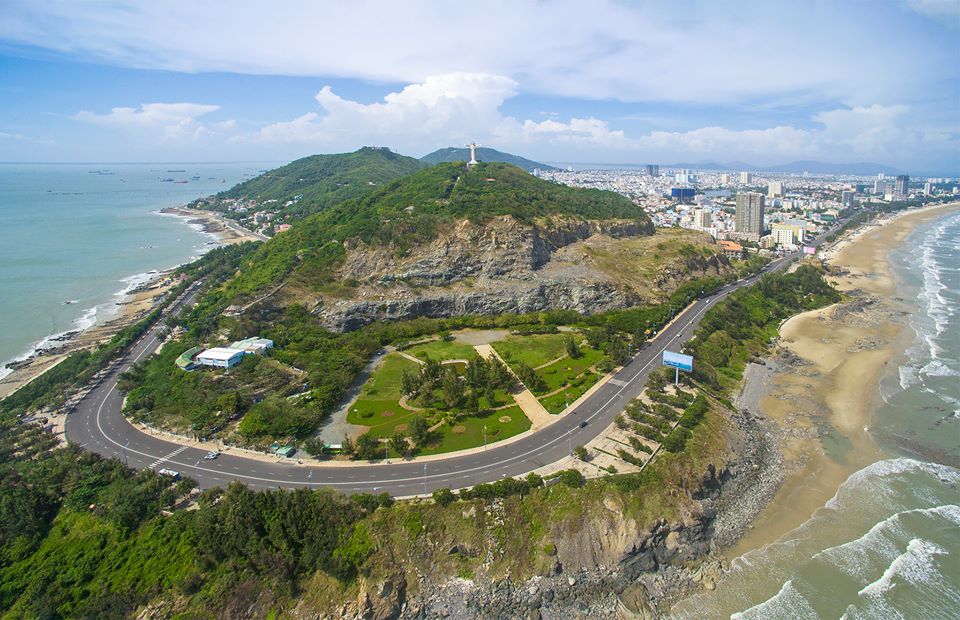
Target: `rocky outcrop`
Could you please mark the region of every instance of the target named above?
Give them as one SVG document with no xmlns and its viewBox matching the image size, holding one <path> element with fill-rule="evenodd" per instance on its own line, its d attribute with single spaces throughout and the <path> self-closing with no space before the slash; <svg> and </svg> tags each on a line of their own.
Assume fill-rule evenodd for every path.
<svg viewBox="0 0 960 620">
<path fill-rule="evenodd" d="M 721 254 L 705 257 L 699 254 L 662 268 L 651 285 L 640 292 L 608 269 L 601 269 L 582 259 L 584 244 L 606 239 L 607 244 L 651 234 L 653 229 L 647 221 L 621 220 L 588 221 L 569 218 L 546 218 L 536 223 L 523 223 L 510 216 L 501 216 L 481 224 L 464 219 L 427 243 L 402 250 L 393 246 L 369 246 L 358 240 L 345 241 L 346 255 L 335 275 L 340 282 L 349 283 L 349 288 L 315 299 L 312 310 L 333 331 L 349 331 L 379 320 L 401 320 L 419 317 L 447 317 L 471 314 L 525 313 L 561 308 L 589 314 L 652 302 L 659 293 L 667 294 L 689 278 L 726 273 L 730 265 Z"/>
</svg>

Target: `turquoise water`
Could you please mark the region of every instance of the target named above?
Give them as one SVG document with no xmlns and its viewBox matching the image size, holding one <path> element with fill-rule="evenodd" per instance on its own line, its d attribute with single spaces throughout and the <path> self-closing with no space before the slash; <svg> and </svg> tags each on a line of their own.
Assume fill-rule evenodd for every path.
<svg viewBox="0 0 960 620">
<path fill-rule="evenodd" d="M 132 165 L 96 164 L 60 165 L 0 164 L 0 365 L 49 345 L 49 337 L 83 328 L 116 315 L 119 294 L 141 282 L 149 271 L 174 267 L 216 246 L 212 237 L 186 225 L 184 219 L 155 213 L 158 209 L 183 203 L 227 188 L 270 165 L 252 164 L 154 164 Z M 185 183 L 160 182 L 165 178 L 189 181 Z M 0 376 L 8 373 L 0 367 Z"/>
<path fill-rule="evenodd" d="M 841 486 L 834 497 L 805 523 L 772 544 L 739 557 L 714 592 L 700 594 L 678 605 L 673 611 L 677 618 L 795 619 L 799 618 L 888 619 L 940 619 L 960 617 L 960 358 L 960 214 L 955 213 L 918 227 L 903 246 L 891 254 L 900 296 L 915 306 L 908 318 L 914 337 L 899 367 L 880 383 L 882 400 L 869 434 L 890 456 L 853 473 Z"/>
</svg>

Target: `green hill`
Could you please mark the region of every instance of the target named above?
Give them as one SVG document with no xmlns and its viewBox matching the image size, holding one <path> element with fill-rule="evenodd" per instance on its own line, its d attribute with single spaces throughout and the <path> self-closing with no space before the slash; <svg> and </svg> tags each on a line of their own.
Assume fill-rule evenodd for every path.
<svg viewBox="0 0 960 620">
<path fill-rule="evenodd" d="M 385 148 L 365 147 L 351 153 L 314 155 L 300 159 L 241 183 L 210 198 L 198 202 L 198 206 L 226 212 L 234 201 L 254 201 L 259 205 L 276 212 L 278 221 L 299 219 L 349 199 L 355 198 L 392 180 L 413 173 L 426 165 L 416 159 L 395 153 Z"/>
<path fill-rule="evenodd" d="M 305 281 L 316 283 L 330 276 L 330 268 L 344 253 L 343 243 L 354 240 L 377 245 L 392 245 L 399 253 L 435 237 L 443 226 L 457 220 L 468 219 L 481 223 L 499 215 L 511 215 L 519 221 L 531 222 L 535 219 L 555 215 L 567 215 L 587 220 L 628 219 L 641 221 L 652 233 L 652 226 L 644 211 L 628 199 L 613 192 L 569 187 L 537 178 L 508 163 L 481 163 L 468 171 L 462 163 L 447 163 L 434 166 L 397 180 L 358 198 L 335 205 L 300 222 L 289 231 L 270 240 L 250 258 L 230 287 L 233 294 L 248 294 L 276 284 L 291 272 L 298 272 Z"/>
<path fill-rule="evenodd" d="M 540 163 L 515 155 L 480 146 L 477 150 L 477 160 L 483 162 L 491 162 L 510 163 L 531 173 L 534 169 L 547 170 L 555 170 L 555 167 Z M 433 152 L 421 158 L 420 161 L 430 165 L 435 165 L 441 163 L 450 163 L 460 161 L 467 161 L 471 158 L 469 148 L 446 147 Z"/>
</svg>

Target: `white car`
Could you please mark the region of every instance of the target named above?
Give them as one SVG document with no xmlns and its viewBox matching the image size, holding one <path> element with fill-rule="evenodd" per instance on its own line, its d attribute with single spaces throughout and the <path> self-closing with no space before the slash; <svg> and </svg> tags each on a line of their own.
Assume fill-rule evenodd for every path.
<svg viewBox="0 0 960 620">
<path fill-rule="evenodd" d="M 175 480 L 180 478 L 179 472 L 165 468 L 158 470 L 158 474 L 169 477 Z"/>
<path fill-rule="evenodd" d="M 213 460 L 217 459 L 220 454 L 219 450 L 215 450 L 207 453 L 203 458 L 206 460 Z"/>
</svg>

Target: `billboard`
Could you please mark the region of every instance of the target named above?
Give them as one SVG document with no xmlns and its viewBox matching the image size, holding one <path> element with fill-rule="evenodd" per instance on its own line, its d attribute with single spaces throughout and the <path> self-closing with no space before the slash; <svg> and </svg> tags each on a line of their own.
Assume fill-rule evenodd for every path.
<svg viewBox="0 0 960 620">
<path fill-rule="evenodd" d="M 804 246 L 803 251 L 804 255 L 815 255 L 816 253 L 816 248 L 811 246 Z"/>
<path fill-rule="evenodd" d="M 663 365 L 672 367 L 687 371 L 692 371 L 693 367 L 693 357 L 688 355 L 668 351 L 664 351 L 662 361 Z"/>
</svg>

